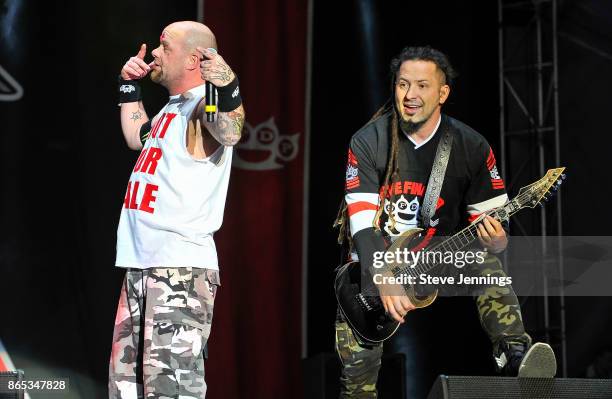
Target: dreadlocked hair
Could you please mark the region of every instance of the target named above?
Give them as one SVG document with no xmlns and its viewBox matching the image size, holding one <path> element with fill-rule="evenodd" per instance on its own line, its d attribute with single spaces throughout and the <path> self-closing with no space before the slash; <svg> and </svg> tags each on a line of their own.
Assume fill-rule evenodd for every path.
<svg viewBox="0 0 612 399">
<path fill-rule="evenodd" d="M 383 115 L 392 111 L 392 117 L 390 133 L 391 137 L 391 145 L 389 149 L 388 160 L 385 172 L 385 175 L 382 187 L 384 188 L 389 187 L 390 182 L 396 179 L 398 175 L 399 131 L 399 120 L 393 104 L 393 100 L 389 99 L 382 107 L 378 109 L 365 126 L 375 121 Z M 333 225 L 334 228 L 339 227 L 338 242 L 341 245 L 348 242 L 349 253 L 353 247 L 353 243 L 349 229 L 349 224 L 348 207 L 345 199 L 343 198 L 340 204 L 336 219 Z M 384 207 L 384 193 L 380 192 L 380 204 L 376 212 L 372 225 L 375 230 L 380 231 L 379 221 Z M 393 215 L 389 214 L 392 227 L 396 226 Z M 393 201 L 394 193 L 391 199 Z"/>
</svg>

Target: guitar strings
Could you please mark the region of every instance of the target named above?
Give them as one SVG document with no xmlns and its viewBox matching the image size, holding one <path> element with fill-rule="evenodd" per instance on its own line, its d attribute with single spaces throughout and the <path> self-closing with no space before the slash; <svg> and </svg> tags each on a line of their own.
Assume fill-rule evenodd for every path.
<svg viewBox="0 0 612 399">
<path fill-rule="evenodd" d="M 453 250 L 451 243 L 455 243 L 457 251 L 464 248 L 477 238 L 474 234 L 477 228 L 477 223 L 472 223 L 457 233 L 447 240 L 430 248 L 429 251 L 432 252 L 439 249 L 445 249 L 446 245 L 449 250 Z M 527 191 L 520 193 L 514 198 L 504 205 L 494 209 L 484 212 L 485 215 L 491 216 L 495 214 L 496 219 L 499 220 L 499 213 L 502 209 L 506 214 L 506 218 L 508 218 L 523 208 L 529 202 L 533 202 L 527 200 L 533 195 Z M 403 274 L 407 274 L 415 278 L 420 274 L 426 273 L 437 265 L 431 265 L 427 263 L 420 263 L 413 267 L 407 267 L 397 266 L 391 268 L 392 273 L 396 276 Z M 460 246 L 455 242 L 455 238 L 460 236 L 461 234 L 466 238 L 467 242 L 460 241 Z M 548 192 L 552 186 L 551 184 L 544 192 Z M 470 234 L 471 240 L 466 234 L 466 230 Z M 540 202 L 541 197 L 539 201 L 535 201 L 534 205 Z M 505 209 L 510 207 L 510 212 Z M 557 180 L 558 176 L 553 178 Z"/>
</svg>

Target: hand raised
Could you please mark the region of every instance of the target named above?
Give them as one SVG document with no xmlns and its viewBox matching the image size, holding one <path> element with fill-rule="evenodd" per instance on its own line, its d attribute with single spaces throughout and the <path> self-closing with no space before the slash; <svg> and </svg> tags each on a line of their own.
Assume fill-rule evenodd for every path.
<svg viewBox="0 0 612 399">
<path fill-rule="evenodd" d="M 197 51 L 201 53 L 203 57 L 202 61 L 200 63 L 200 70 L 202 78 L 207 81 L 218 87 L 224 87 L 233 81 L 235 77 L 234 73 L 221 56 L 215 52 L 201 47 L 197 47 Z"/>
<path fill-rule="evenodd" d="M 121 77 L 125 80 L 135 80 L 140 79 L 144 77 L 150 72 L 152 63 L 148 64 L 144 61 L 144 57 L 146 53 L 146 44 L 143 43 L 140 48 L 136 56 L 131 57 L 124 65 L 121 71 Z"/>
</svg>

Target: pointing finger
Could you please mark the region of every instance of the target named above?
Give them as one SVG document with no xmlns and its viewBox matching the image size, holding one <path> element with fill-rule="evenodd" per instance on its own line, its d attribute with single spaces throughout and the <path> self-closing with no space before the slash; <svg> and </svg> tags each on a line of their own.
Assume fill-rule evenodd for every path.
<svg viewBox="0 0 612 399">
<path fill-rule="evenodd" d="M 143 43 L 140 48 L 139 53 L 138 51 L 137 57 L 143 60 L 146 53 L 146 45 L 147 44 Z"/>
<path fill-rule="evenodd" d="M 217 53 L 208 49 L 202 47 L 198 47 L 196 48 L 205 58 L 209 59 L 213 59 L 217 54 Z"/>
<path fill-rule="evenodd" d="M 201 47 L 197 46 L 199 47 L 196 47 L 196 50 L 203 56 L 205 56 L 205 49 Z M 204 59 L 204 57 L 201 57 L 201 59 Z"/>
</svg>

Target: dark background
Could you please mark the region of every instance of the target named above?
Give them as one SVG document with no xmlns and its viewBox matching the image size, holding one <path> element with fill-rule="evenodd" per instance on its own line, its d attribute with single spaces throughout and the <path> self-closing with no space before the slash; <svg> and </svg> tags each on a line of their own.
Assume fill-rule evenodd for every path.
<svg viewBox="0 0 612 399">
<path fill-rule="evenodd" d="M 42 376 L 70 376 L 74 390 L 85 398 L 104 397 L 113 321 L 122 272 L 113 268 L 116 227 L 126 182 L 137 154 L 128 150 L 120 133 L 114 82 L 123 62 L 137 50 L 136 42 L 157 43 L 161 28 L 174 20 L 195 19 L 196 1 L 133 1 L 37 3 L 2 1 L 0 64 L 24 86 L 25 96 L 18 102 L 0 102 L 0 291 L 4 300 L 0 322 L 0 336 L 17 366 Z M 499 146 L 496 2 L 318 1 L 314 1 L 312 68 L 310 191 L 309 196 L 308 355 L 333 351 L 335 304 L 332 288 L 332 270 L 340 262 L 335 230 L 330 229 L 342 196 L 347 145 L 351 136 L 388 96 L 387 62 L 404 46 L 428 44 L 447 53 L 460 75 L 444 111 L 483 133 L 497 153 Z M 563 190 L 565 235 L 607 235 L 607 161 L 611 141 L 608 123 L 611 58 L 599 50 L 612 48 L 612 5 L 605 1 L 559 1 L 559 29 L 566 34 L 559 41 L 562 160 L 570 176 Z M 468 297 L 437 301 L 434 305 L 411 316 L 427 381 L 435 374 L 492 374 L 487 338 L 481 330 L 473 303 Z M 567 298 L 569 376 L 580 376 L 599 353 L 609 345 L 611 301 L 607 298 Z M 522 298 L 530 311 L 526 324 L 535 339 L 542 337 L 539 301 Z M 150 83 L 144 85 L 148 111 L 155 112 L 166 102 L 166 92 Z M 520 187 L 508 187 L 512 195 Z"/>
</svg>

